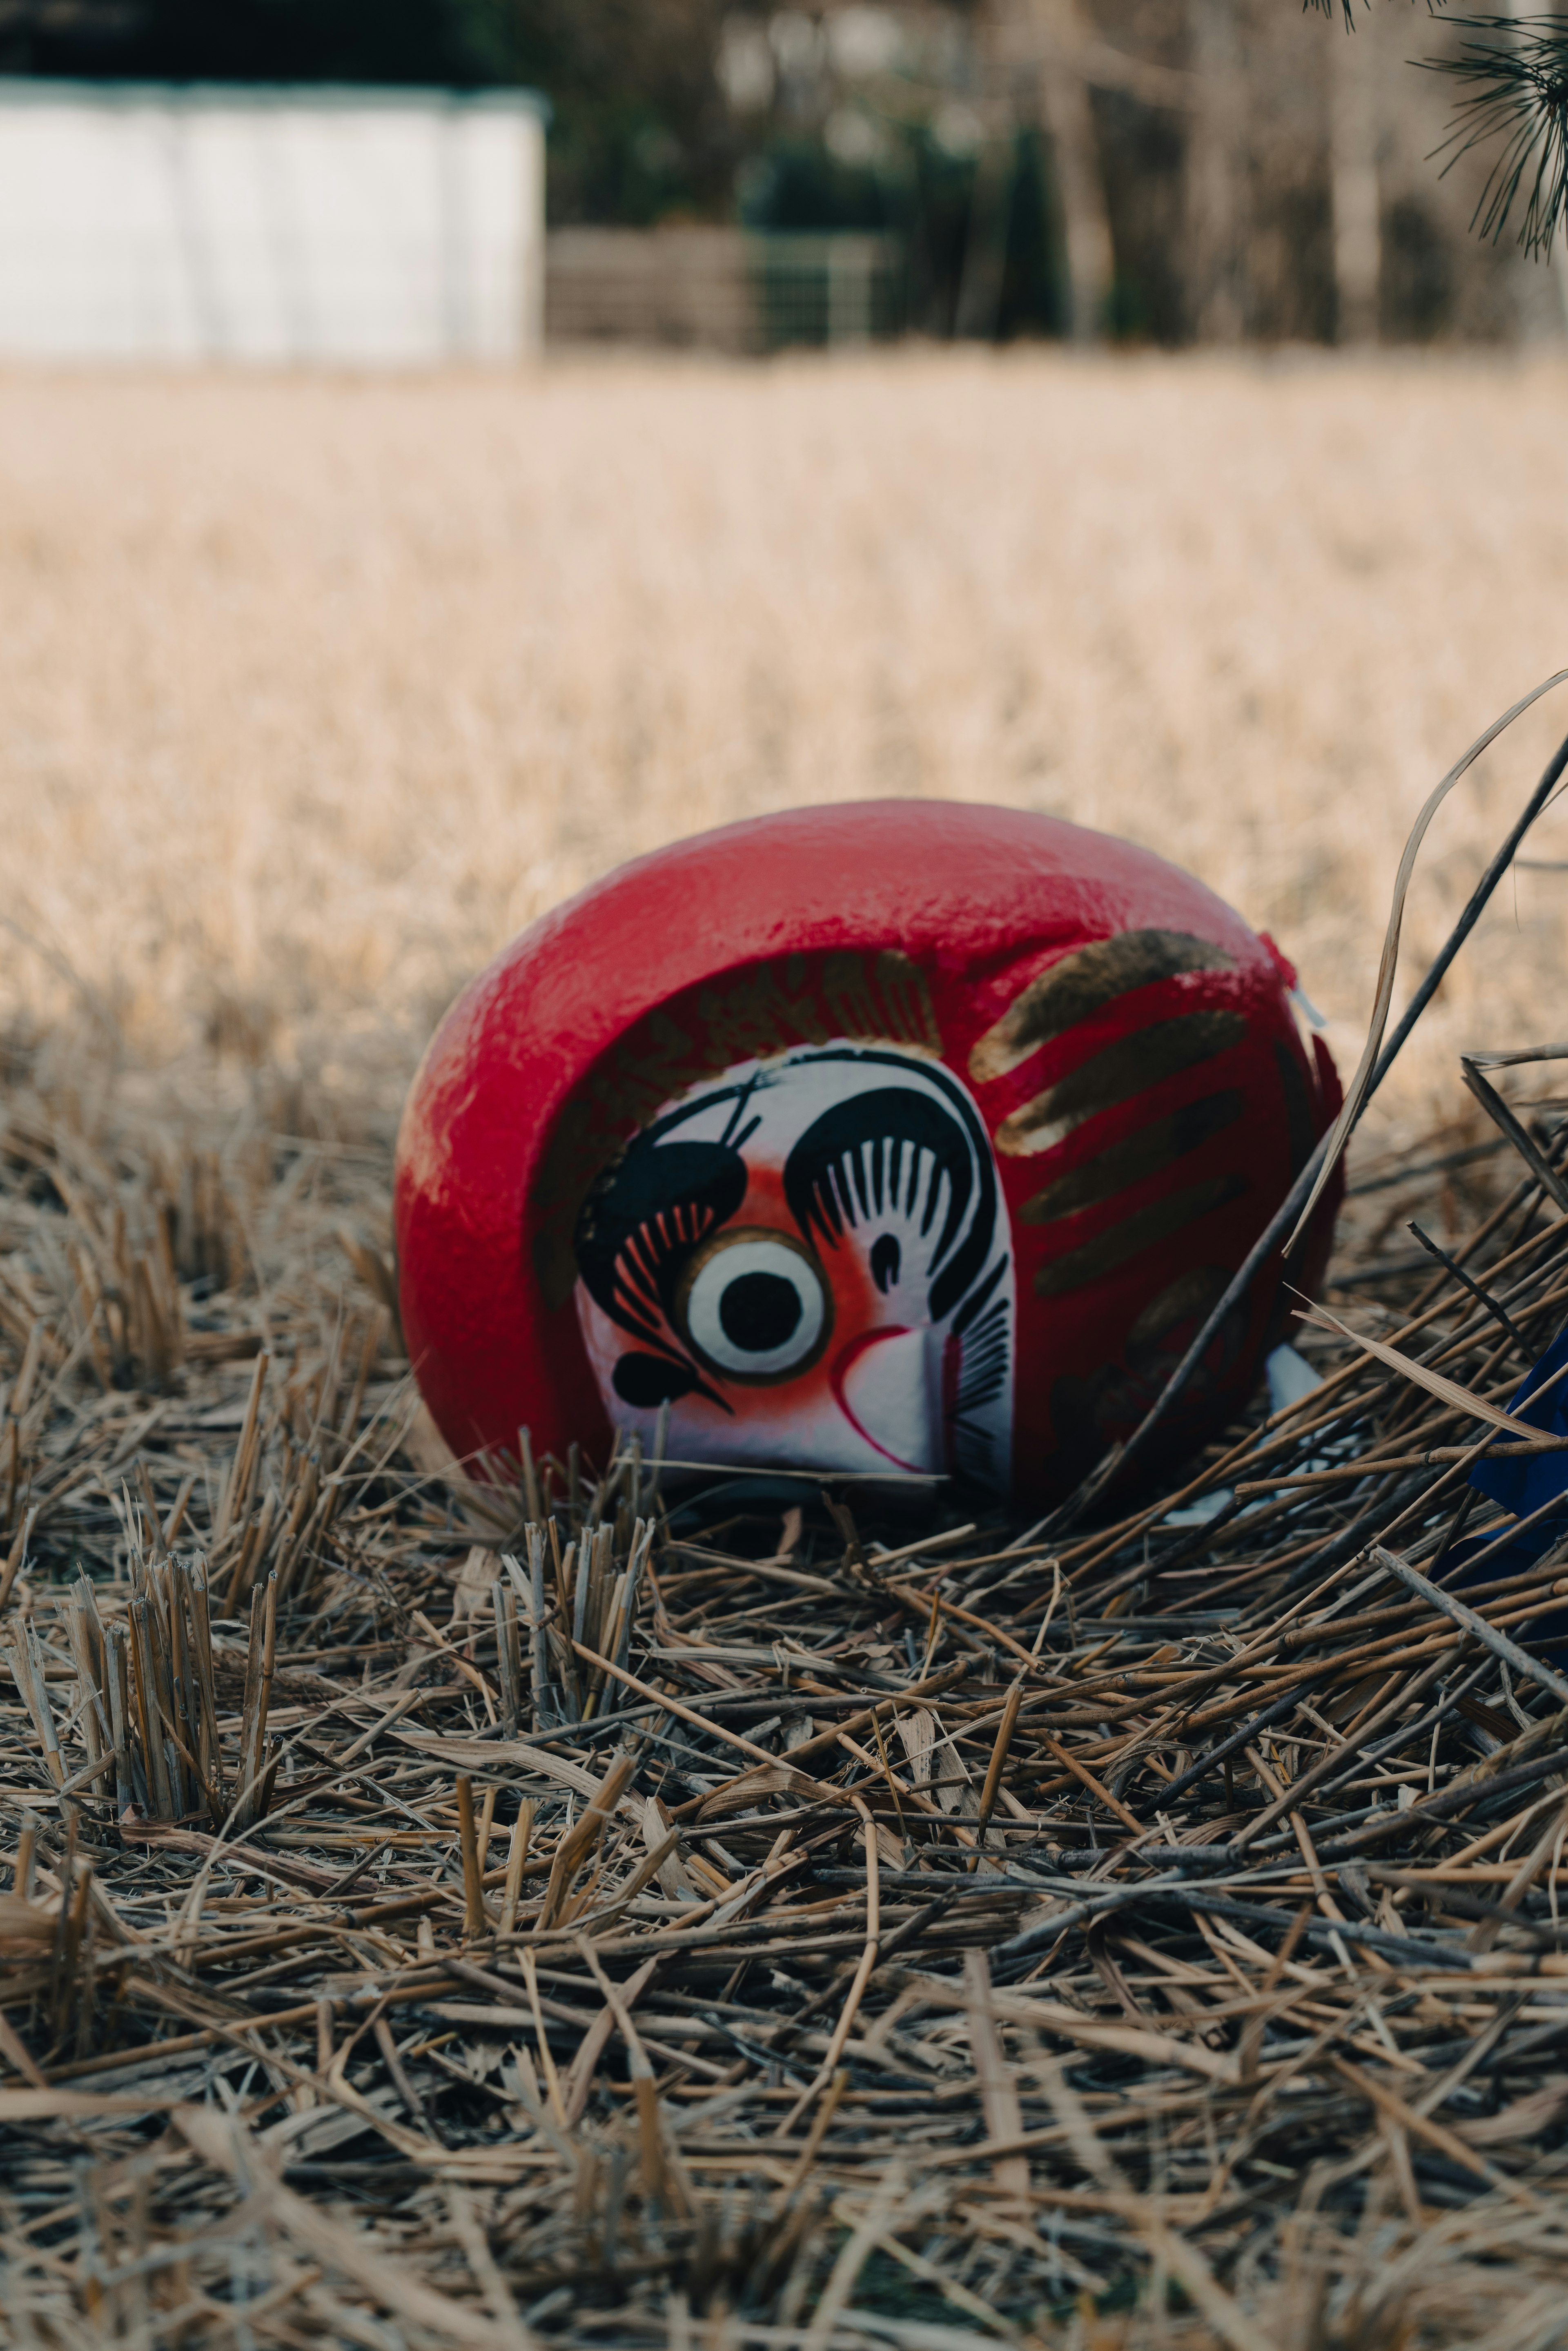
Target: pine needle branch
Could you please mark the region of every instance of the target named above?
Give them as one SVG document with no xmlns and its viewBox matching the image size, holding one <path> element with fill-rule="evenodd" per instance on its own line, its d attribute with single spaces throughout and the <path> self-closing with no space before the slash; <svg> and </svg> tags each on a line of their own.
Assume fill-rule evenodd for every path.
<svg viewBox="0 0 1568 2351">
<path fill-rule="evenodd" d="M 1493 242 L 1500 240 L 1524 188 L 1529 188 L 1517 240 L 1531 255 L 1546 255 L 1568 211 L 1568 15 L 1532 17 L 1479 16 L 1453 19 L 1457 30 L 1473 35 L 1454 57 L 1424 60 L 1427 69 L 1449 75 L 1469 89 L 1457 104 L 1449 134 L 1434 153 L 1448 156 L 1444 174 L 1477 147 L 1501 142 L 1472 214 L 1471 225 Z"/>
</svg>

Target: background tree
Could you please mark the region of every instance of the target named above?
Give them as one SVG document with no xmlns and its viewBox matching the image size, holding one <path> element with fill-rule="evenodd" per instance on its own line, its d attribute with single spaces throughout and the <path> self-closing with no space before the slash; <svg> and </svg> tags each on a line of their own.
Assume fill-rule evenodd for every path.
<svg viewBox="0 0 1568 2351">
<path fill-rule="evenodd" d="M 525 83 L 545 90 L 554 110 L 549 160 L 551 219 L 648 221 L 684 209 L 703 213 L 728 204 L 737 154 L 736 127 L 716 79 L 721 0 L 0 0 L 0 70 L 182 81 L 318 82 L 465 87 Z"/>
</svg>

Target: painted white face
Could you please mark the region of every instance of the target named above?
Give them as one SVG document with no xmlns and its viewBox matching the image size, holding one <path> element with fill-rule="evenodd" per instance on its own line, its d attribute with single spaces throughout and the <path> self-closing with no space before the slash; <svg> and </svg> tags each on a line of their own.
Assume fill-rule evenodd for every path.
<svg viewBox="0 0 1568 2351">
<path fill-rule="evenodd" d="M 1006 1489 L 1010 1468 L 1015 1290 L 1009 1226 L 988 1137 L 966 1087 L 927 1055 L 833 1042 L 740 1065 L 662 1110 L 594 1185 L 576 1224 L 577 1306 L 590 1359 L 612 1421 L 649 1439 L 667 1400 L 672 1458 L 841 1470 L 948 1471 L 986 1489 Z"/>
</svg>

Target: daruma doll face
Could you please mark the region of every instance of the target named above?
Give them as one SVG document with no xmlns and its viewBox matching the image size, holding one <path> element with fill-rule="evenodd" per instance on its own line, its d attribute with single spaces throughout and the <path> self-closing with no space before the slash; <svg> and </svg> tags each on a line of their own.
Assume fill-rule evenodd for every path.
<svg viewBox="0 0 1568 2351">
<path fill-rule="evenodd" d="M 421 1387 L 454 1449 L 561 1449 L 574 1438 L 602 1457 L 616 1427 L 652 1441 L 663 1416 L 674 1460 L 866 1473 L 934 1473 L 1026 1507 L 1068 1491 L 1145 1409 L 1338 1105 L 1332 1063 L 1299 1038 L 1281 957 L 1198 883 L 1141 850 L 1053 820 L 991 808 L 885 802 L 797 812 L 698 838 L 623 869 L 527 933 L 458 1000 L 415 1079 L 399 1142 L 397 1217 L 404 1326 Z M 1243 1403 L 1289 1318 L 1275 1264 L 1214 1341 L 1166 1438 L 1166 1460 Z M 1328 1248 L 1330 1201 L 1301 1274 L 1311 1283 Z"/>
<path fill-rule="evenodd" d="M 803 1046 L 733 1070 L 644 1128 L 592 1188 L 575 1228 L 579 1310 L 591 1361 L 610 1417 L 649 1435 L 668 1402 L 673 1458 L 793 1464 L 829 1470 L 958 1471 L 977 1483 L 1002 1489 L 1010 1477 L 1013 1295 L 1011 1239 L 991 1145 L 970 1094 L 930 1053 L 843 1042 Z"/>
</svg>

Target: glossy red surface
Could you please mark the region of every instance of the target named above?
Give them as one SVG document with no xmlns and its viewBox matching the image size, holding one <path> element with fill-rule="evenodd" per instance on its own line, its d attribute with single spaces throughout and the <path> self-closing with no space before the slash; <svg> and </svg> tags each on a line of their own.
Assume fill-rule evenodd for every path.
<svg viewBox="0 0 1568 2351">
<path fill-rule="evenodd" d="M 1018 1312 L 1013 1399 L 1013 1496 L 1025 1508 L 1071 1489 L 1106 1442 L 1133 1424 L 1273 1208 L 1338 1101 L 1327 1052 L 1305 1053 L 1288 1002 L 1284 959 L 1201 883 L 1143 849 L 1058 820 L 998 807 L 886 800 L 792 811 L 695 837 L 623 867 L 532 925 L 465 989 L 443 1022 L 414 1078 L 397 1144 L 396 1226 L 403 1324 L 421 1389 L 454 1451 L 515 1448 L 524 1424 L 539 1455 L 578 1441 L 602 1460 L 612 1437 L 573 1299 L 572 1222 L 593 1176 L 631 1135 L 694 1083 L 787 1040 L 792 1021 L 860 1020 L 858 1034 L 885 1033 L 887 1007 L 964 1082 L 993 1138 L 1016 1250 Z M 1189 1447 L 1246 1396 L 1289 1320 L 1270 1269 L 1242 1322 L 1216 1343 L 1166 1449 Z M 1061 964 L 1065 977 L 1032 1025 L 1018 999 Z M 1134 934 L 1107 982 L 1109 949 L 1068 965 L 1084 947 Z M 1326 1255 L 1333 1203 L 1321 1216 L 1309 1281 Z"/>
</svg>

